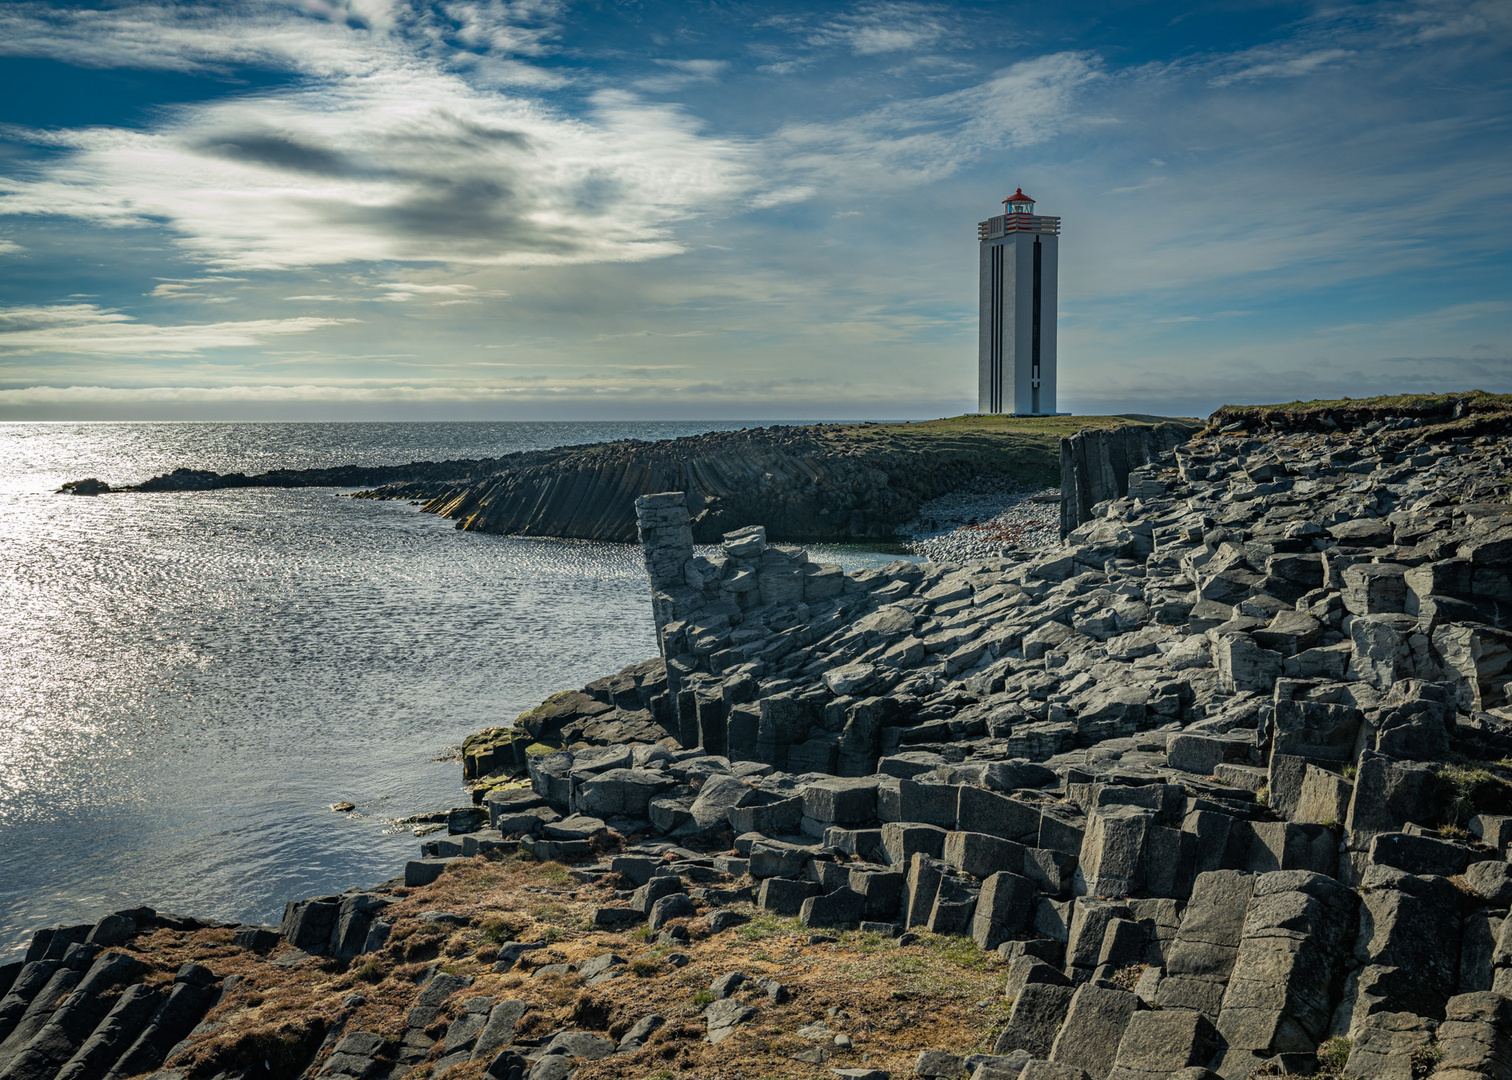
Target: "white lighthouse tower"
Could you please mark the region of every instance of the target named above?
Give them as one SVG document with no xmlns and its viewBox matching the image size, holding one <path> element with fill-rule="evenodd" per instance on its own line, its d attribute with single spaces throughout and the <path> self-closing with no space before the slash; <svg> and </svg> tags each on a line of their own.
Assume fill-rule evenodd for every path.
<svg viewBox="0 0 1512 1080">
<path fill-rule="evenodd" d="M 1060 218 L 1035 215 L 1034 201 L 1019 189 L 1004 202 L 1006 213 L 979 223 L 980 273 L 979 372 L 979 414 L 1054 415 L 1056 408 L 1057 251 Z"/>
</svg>

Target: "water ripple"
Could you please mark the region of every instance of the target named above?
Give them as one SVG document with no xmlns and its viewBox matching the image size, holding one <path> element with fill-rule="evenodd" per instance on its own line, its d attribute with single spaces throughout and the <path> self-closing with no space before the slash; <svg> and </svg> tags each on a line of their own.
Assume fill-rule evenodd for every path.
<svg viewBox="0 0 1512 1080">
<path fill-rule="evenodd" d="M 62 920 L 82 922 L 135 903 L 226 919 L 276 921 L 286 899 L 386 880 L 417 849 L 414 836 L 385 831 L 384 820 L 463 800 L 457 763 L 433 760 L 474 730 L 508 721 L 549 694 L 650 656 L 655 648 L 640 553 L 629 545 L 496 537 L 461 531 L 405 505 L 338 498 L 331 490 L 251 490 L 78 498 L 51 494 L 61 481 L 93 473 L 111 481 L 133 480 L 177 466 L 244 469 L 489 455 L 526 447 L 623 436 L 658 437 L 717 425 L 484 425 L 0 424 L 0 836 L 0 958 L 15 950 L 32 928 Z M 338 800 L 357 804 L 352 817 L 328 810 Z"/>
</svg>

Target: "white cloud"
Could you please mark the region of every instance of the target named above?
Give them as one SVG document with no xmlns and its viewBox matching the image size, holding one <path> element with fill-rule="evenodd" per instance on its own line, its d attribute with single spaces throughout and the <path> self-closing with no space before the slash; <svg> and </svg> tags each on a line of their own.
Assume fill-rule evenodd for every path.
<svg viewBox="0 0 1512 1080">
<path fill-rule="evenodd" d="M 14 254 L 22 252 L 26 250 L 23 246 L 8 240 L 0 239 L 0 256 Z"/>
<path fill-rule="evenodd" d="M 695 59 L 676 60 L 656 59 L 653 63 L 667 70 L 663 73 L 648 75 L 637 79 L 632 83 L 636 88 L 649 93 L 670 93 L 703 83 L 714 82 L 730 68 L 728 61 Z"/>
<path fill-rule="evenodd" d="M 508 296 L 506 292 L 496 290 L 480 291 L 476 286 L 458 283 L 429 284 L 409 282 L 389 282 L 376 286 L 384 291 L 377 299 L 388 302 L 406 302 L 418 298 L 424 298 L 439 306 L 474 303 L 482 299 Z"/>
<path fill-rule="evenodd" d="M 853 11 L 829 21 L 808 35 L 810 43 L 820 46 L 841 45 L 859 56 L 921 50 L 932 46 L 948 35 L 949 28 L 941 6 L 918 3 L 887 2 L 862 4 Z"/>
<path fill-rule="evenodd" d="M 1265 78 L 1300 78 L 1314 74 L 1324 67 L 1335 64 L 1354 55 L 1351 50 L 1339 48 L 1319 48 L 1297 55 L 1289 55 L 1285 51 L 1272 49 L 1254 50 L 1240 54 L 1229 61 L 1237 69 L 1209 80 L 1211 85 L 1221 87 L 1244 81 Z"/>
<path fill-rule="evenodd" d="M 137 63 L 136 43 L 161 33 L 159 66 L 276 61 L 312 77 L 296 86 L 180 106 L 143 131 L 101 127 L 32 134 L 33 140 L 60 150 L 34 179 L 0 179 L 0 213 L 73 217 L 104 226 L 166 225 L 186 253 L 213 266 L 254 270 L 385 260 L 516 265 L 640 260 L 679 252 L 670 227 L 738 195 L 751 185 L 746 149 L 735 140 L 708 138 L 681 108 L 647 104 L 624 92 L 599 91 L 581 116 L 570 117 L 530 99 L 473 84 L 453 61 L 471 62 L 446 43 L 453 39 L 538 51 L 544 35 L 516 35 L 522 11 L 544 17 L 556 10 L 551 4 L 449 4 L 455 23 L 437 27 L 398 1 L 337 9 L 316 5 L 321 21 L 257 3 L 242 25 L 203 6 L 55 12 L 24 3 L 0 15 L 0 39 L 10 51 L 63 56 L 76 44 L 84 62 Z M 343 12 L 366 21 L 356 28 L 333 20 Z M 698 61 L 683 76 L 712 70 Z"/>
<path fill-rule="evenodd" d="M 1079 110 L 1079 95 L 1103 78 L 1099 57 L 1083 52 L 1064 52 L 1017 63 L 974 86 L 944 94 L 899 100 L 836 122 L 787 124 L 771 141 L 771 149 L 785 167 L 800 176 L 807 174 L 861 190 L 910 188 L 948 177 L 987 154 L 1038 145 L 1089 121 Z"/>
<path fill-rule="evenodd" d="M 193 356 L 215 348 L 255 346 L 270 338 L 303 333 L 356 320 L 307 317 L 162 326 L 137 322 L 131 316 L 92 304 L 70 304 L 0 308 L 0 354 L 71 353 L 118 357 Z"/>
</svg>

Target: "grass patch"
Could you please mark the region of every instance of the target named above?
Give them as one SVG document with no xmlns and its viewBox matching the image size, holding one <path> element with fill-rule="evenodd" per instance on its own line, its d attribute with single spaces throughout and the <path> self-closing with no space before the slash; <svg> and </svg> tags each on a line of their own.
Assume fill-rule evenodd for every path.
<svg viewBox="0 0 1512 1080">
<path fill-rule="evenodd" d="M 746 923 L 736 928 L 735 934 L 742 941 L 748 942 L 757 941 L 780 935 L 797 933 L 801 929 L 796 919 L 783 917 L 770 912 L 762 912 Z"/>
<path fill-rule="evenodd" d="M 920 944 L 939 959 L 959 968 L 979 973 L 990 972 L 995 966 L 995 954 L 980 949 L 972 938 L 959 935 L 943 935 L 927 933 L 921 935 Z"/>
<path fill-rule="evenodd" d="M 841 935 L 840 940 L 842 946 L 864 953 L 869 953 L 879 951 L 890 942 L 878 931 L 847 931 Z"/>
<path fill-rule="evenodd" d="M 1462 827 L 1477 811 L 1479 802 L 1492 787 L 1501 783 L 1497 777 L 1487 769 L 1477 764 L 1462 762 L 1441 766 L 1434 774 L 1436 789 L 1435 793 L 1439 820 L 1443 826 Z"/>
<path fill-rule="evenodd" d="M 486 941 L 496 944 L 501 944 L 515 939 L 521 929 L 519 923 L 514 920 L 500 917 L 487 920 L 481 927 L 482 936 Z M 485 884 L 490 884 L 485 877 Z"/>
<path fill-rule="evenodd" d="M 1347 1064 L 1352 1048 L 1352 1039 L 1342 1036 L 1337 1036 L 1327 1040 L 1318 1047 L 1317 1056 L 1319 1075 L 1330 1076 L 1340 1075 Z"/>
<path fill-rule="evenodd" d="M 705 989 L 700 989 L 693 994 L 692 999 L 692 1004 L 700 1008 L 707 1006 L 716 1000 L 715 994 L 711 990 Z"/>
<path fill-rule="evenodd" d="M 1429 1042 L 1413 1051 L 1409 1058 L 1409 1063 L 1413 1080 L 1426 1080 L 1433 1073 L 1443 1056 L 1443 1050 L 1436 1038 L 1431 1038 Z"/>
<path fill-rule="evenodd" d="M 536 876 L 542 884 L 563 887 L 568 887 L 573 883 L 567 868 L 556 862 L 540 863 L 540 869 Z"/>
</svg>

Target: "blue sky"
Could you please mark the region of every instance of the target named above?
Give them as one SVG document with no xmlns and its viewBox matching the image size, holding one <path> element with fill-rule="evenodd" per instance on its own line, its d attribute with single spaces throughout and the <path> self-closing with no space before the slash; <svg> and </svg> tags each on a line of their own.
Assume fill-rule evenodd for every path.
<svg viewBox="0 0 1512 1080">
<path fill-rule="evenodd" d="M 12 0 L 0 6 L 0 418 L 905 418 L 961 413 L 975 407 L 977 224 L 1018 184 L 1061 218 L 1060 406 L 1080 412 L 1206 413 L 1220 404 L 1415 390 L 1512 389 L 1512 5 L 1503 0 L 1383 3 L 835 3 L 327 0 L 57 4 Z"/>
</svg>

